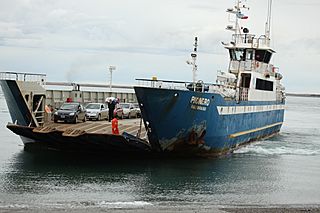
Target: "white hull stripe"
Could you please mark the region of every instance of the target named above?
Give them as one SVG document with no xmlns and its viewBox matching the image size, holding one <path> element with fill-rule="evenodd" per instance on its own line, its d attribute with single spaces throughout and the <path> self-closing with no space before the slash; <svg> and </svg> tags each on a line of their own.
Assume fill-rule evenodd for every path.
<svg viewBox="0 0 320 213">
<path fill-rule="evenodd" d="M 233 138 L 247 134 L 263 130 L 276 126 L 284 124 L 282 123 L 284 122 L 279 122 L 277 123 L 276 123 L 262 127 L 254 129 L 249 130 L 236 133 L 229 135 L 229 138 Z"/>
<path fill-rule="evenodd" d="M 279 110 L 283 110 L 285 109 L 285 105 L 281 104 L 282 105 L 277 104 L 279 105 L 264 105 L 246 106 L 217 106 L 217 108 L 219 115 L 229 115 L 238 114 L 251 113 L 262 112 Z"/>
</svg>

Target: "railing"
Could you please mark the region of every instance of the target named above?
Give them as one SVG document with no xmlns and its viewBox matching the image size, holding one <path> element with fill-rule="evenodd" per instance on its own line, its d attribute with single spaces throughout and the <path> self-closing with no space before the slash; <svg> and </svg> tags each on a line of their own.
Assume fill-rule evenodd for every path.
<svg viewBox="0 0 320 213">
<path fill-rule="evenodd" d="M 240 88 L 240 101 L 247 101 L 248 100 L 248 96 L 249 88 Z"/>
<path fill-rule="evenodd" d="M 40 84 L 40 85 L 44 85 L 46 81 L 46 76 L 45 74 L 27 73 L 21 73 L 9 71 L 3 71 L 5 72 L 0 72 L 0 80 L 10 80 L 23 81 L 36 82 Z"/>
<path fill-rule="evenodd" d="M 253 48 L 254 47 L 265 46 L 269 46 L 270 44 L 270 39 L 265 36 L 266 35 L 262 35 L 258 38 L 255 38 L 255 35 L 251 34 L 233 34 L 232 36 L 232 40 L 236 42 L 236 44 L 251 44 Z"/>
<path fill-rule="evenodd" d="M 238 74 L 239 71 L 250 71 L 265 74 L 266 72 L 271 76 L 275 76 L 277 72 L 278 74 L 279 69 L 272 64 L 267 64 L 256 60 L 253 60 L 249 61 L 230 61 L 229 65 L 229 69 L 231 73 L 236 74 Z"/>
<path fill-rule="evenodd" d="M 175 81 L 161 80 L 143 79 L 136 79 L 138 83 L 138 86 L 148 87 L 163 88 L 172 89 L 176 89 L 187 90 L 187 86 L 190 82 Z"/>
<path fill-rule="evenodd" d="M 41 110 L 39 110 L 41 105 L 42 105 L 43 99 L 44 101 L 44 96 L 41 96 L 41 97 L 39 101 L 36 106 L 36 108 L 33 112 L 32 110 L 32 116 L 33 116 L 36 127 L 41 126 L 44 124 L 44 118 L 45 112 Z M 32 123 L 32 120 L 29 125 L 30 127 Z"/>
<path fill-rule="evenodd" d="M 44 123 L 45 115 L 45 111 L 36 111 L 38 112 L 33 112 L 34 115 L 36 119 L 39 126 L 42 126 Z"/>
<path fill-rule="evenodd" d="M 188 90 L 202 92 L 206 92 L 208 91 L 210 86 L 219 86 L 221 85 L 215 84 L 213 84 L 205 83 L 201 81 L 199 81 L 195 83 L 191 82 L 177 81 L 161 80 L 145 79 L 136 79 L 138 82 L 138 86 L 148 87 L 161 88 L 169 89 Z"/>
<path fill-rule="evenodd" d="M 193 84 L 193 82 L 172 81 L 162 80 L 140 79 L 135 79 L 139 82 L 138 83 L 139 86 L 148 87 L 171 89 L 186 90 L 200 92 L 211 92 L 221 94 L 223 97 L 228 98 L 235 98 L 235 93 L 236 91 L 234 86 L 226 84 L 227 85 L 221 84 L 205 83 L 201 81 L 196 82 L 198 83 Z"/>
</svg>

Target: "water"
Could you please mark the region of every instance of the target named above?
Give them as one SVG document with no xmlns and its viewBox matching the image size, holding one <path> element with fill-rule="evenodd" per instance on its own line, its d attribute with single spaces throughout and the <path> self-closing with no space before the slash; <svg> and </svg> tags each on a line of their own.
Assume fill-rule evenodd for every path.
<svg viewBox="0 0 320 213">
<path fill-rule="evenodd" d="M 234 154 L 217 159 L 155 159 L 151 160 L 135 159 L 126 160 L 121 157 L 112 159 L 87 155 L 73 156 L 56 153 L 31 153 L 24 151 L 20 138 L 9 131 L 5 126 L 10 119 L 4 98 L 0 96 L 0 209 L 45 210 L 106 210 L 159 210 L 165 206 L 178 210 L 182 208 L 191 209 L 216 208 L 238 206 L 315 205 L 320 206 L 320 98 L 308 98 L 288 97 L 284 125 L 279 135 L 275 137 L 249 145 L 238 150 Z"/>
</svg>

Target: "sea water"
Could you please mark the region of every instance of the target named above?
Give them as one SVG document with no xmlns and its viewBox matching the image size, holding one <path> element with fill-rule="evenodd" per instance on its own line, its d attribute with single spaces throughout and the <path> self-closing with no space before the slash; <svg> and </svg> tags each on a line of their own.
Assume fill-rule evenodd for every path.
<svg viewBox="0 0 320 213">
<path fill-rule="evenodd" d="M 320 98 L 287 97 L 285 121 L 279 135 L 271 138 L 253 143 L 237 150 L 232 154 L 216 159 L 126 159 L 120 153 L 118 157 L 110 159 L 106 156 L 74 155 L 51 152 L 44 152 L 32 153 L 24 151 L 22 142 L 19 137 L 6 128 L 6 124 L 10 121 L 10 116 L 3 96 L 0 96 L 0 209 L 40 210 L 114 210 L 129 209 L 134 210 L 149 209 L 158 210 L 165 206 L 179 209 L 183 207 L 196 209 L 216 207 L 282 205 L 320 205 Z"/>
</svg>

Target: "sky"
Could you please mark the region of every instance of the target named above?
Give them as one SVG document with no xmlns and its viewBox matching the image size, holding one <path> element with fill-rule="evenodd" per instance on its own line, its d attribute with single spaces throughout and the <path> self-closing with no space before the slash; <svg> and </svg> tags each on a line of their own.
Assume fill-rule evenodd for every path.
<svg viewBox="0 0 320 213">
<path fill-rule="evenodd" d="M 150 78 L 156 75 L 158 79 L 192 81 L 191 66 L 185 63 L 190 57 L 195 36 L 199 37 L 198 58 L 198 69 L 197 78 L 210 83 L 215 82 L 217 70 L 227 70 L 229 58 L 228 53 L 223 47 L 221 42 L 229 42 L 232 34 L 224 29 L 229 24 L 226 9 L 234 6 L 234 0 L 91 0 L 0 0 L 0 71 L 10 71 L 40 73 L 47 74 L 47 81 L 55 81 L 85 83 L 109 83 L 109 77 L 108 67 L 112 65 L 116 66 L 113 76 L 113 84 L 135 84 L 135 78 Z M 273 0 L 272 21 L 271 32 L 272 46 L 276 53 L 273 57 L 272 63 L 279 68 L 284 77 L 282 81 L 288 92 L 305 92 L 320 93 L 320 29 L 317 24 L 320 1 L 316 0 Z M 247 0 L 246 3 L 250 9 L 244 13 L 250 17 L 242 25 L 248 27 L 251 33 L 258 36 L 264 33 L 264 27 L 267 10 L 267 0 Z"/>
</svg>

